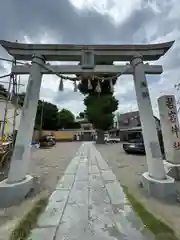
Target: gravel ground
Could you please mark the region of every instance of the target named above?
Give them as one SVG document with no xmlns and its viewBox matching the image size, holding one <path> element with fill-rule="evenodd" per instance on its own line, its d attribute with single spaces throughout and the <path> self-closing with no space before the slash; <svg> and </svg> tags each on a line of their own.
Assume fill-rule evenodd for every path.
<svg viewBox="0 0 180 240">
<path fill-rule="evenodd" d="M 26 200 L 19 204 L 19 205 L 4 209 L 0 209 L 0 240 L 6 240 L 9 238 L 9 234 L 14 226 L 17 222 L 32 206 L 35 201 L 41 196 L 46 194 L 50 194 L 54 189 L 58 181 L 62 176 L 66 168 L 75 154 L 79 147 L 81 143 L 57 143 L 53 148 L 45 149 L 32 149 L 32 157 L 29 173 L 34 176 L 35 180 L 35 187 L 33 191 L 29 195 Z"/>
<path fill-rule="evenodd" d="M 44 190 L 48 191 L 50 193 L 53 191 L 56 185 L 57 181 L 61 178 L 64 173 L 64 171 L 70 162 L 77 151 L 80 145 L 80 143 L 72 142 L 74 143 L 65 143 L 61 142 L 63 143 L 57 143 L 55 147 L 47 149 L 35 149 L 33 153 L 32 154 L 32 159 L 29 173 L 34 177 L 36 181 L 35 188 L 33 191 L 33 195 L 43 191 Z"/>
<path fill-rule="evenodd" d="M 180 203 L 174 203 L 172 204 L 156 200 L 157 199 L 150 198 L 146 195 L 142 188 L 141 189 L 139 185 L 141 178 L 141 174 L 147 170 L 146 160 L 145 156 L 141 155 L 129 155 L 124 152 L 121 144 L 108 144 L 104 145 L 96 145 L 97 149 L 99 150 L 103 157 L 112 168 L 114 173 L 121 184 L 127 186 L 129 190 L 146 208 L 149 211 L 163 221 L 172 228 L 173 228 L 176 233 L 180 239 Z M 180 183 L 177 183 L 177 188 L 180 189 Z"/>
</svg>

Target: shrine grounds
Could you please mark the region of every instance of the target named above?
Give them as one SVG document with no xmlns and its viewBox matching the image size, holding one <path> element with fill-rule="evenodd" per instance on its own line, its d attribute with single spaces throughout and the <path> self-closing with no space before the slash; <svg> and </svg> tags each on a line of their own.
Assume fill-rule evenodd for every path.
<svg viewBox="0 0 180 240">
<path fill-rule="evenodd" d="M 141 174 L 147 171 L 146 157 L 142 155 L 129 155 L 124 152 L 121 144 L 110 144 L 105 146 L 101 145 L 97 146 L 97 148 L 100 152 L 102 156 L 107 162 L 116 176 L 116 177 L 120 182 L 121 186 L 124 186 L 127 191 L 145 207 L 145 209 L 154 215 L 155 217 L 163 222 L 173 229 L 180 239 L 180 202 L 177 201 L 172 203 L 163 202 L 148 196 L 144 192 L 140 184 L 141 180 Z M 176 182 L 176 189 L 180 194 L 180 182 Z M 161 238 L 164 239 L 166 238 Z"/>
<path fill-rule="evenodd" d="M 0 240 L 9 239 L 10 234 L 19 221 L 32 207 L 37 200 L 41 197 L 46 197 L 50 195 L 55 188 L 58 181 L 63 175 L 66 168 L 82 143 L 72 142 L 74 143 L 59 143 L 54 147 L 50 149 L 32 149 L 32 159 L 29 172 L 35 179 L 35 188 L 23 202 L 16 206 L 11 207 L 7 209 L 0 209 Z M 96 145 L 97 150 L 99 150 L 102 156 L 114 173 L 122 186 L 124 187 L 125 191 L 138 200 L 138 202 L 144 206 L 146 210 L 153 214 L 158 219 L 174 230 L 177 236 L 180 237 L 180 203 L 176 202 L 172 204 L 156 200 L 147 196 L 142 189 L 140 184 L 141 174 L 147 170 L 146 160 L 145 156 L 139 155 L 128 155 L 123 151 L 122 144 L 116 144 Z M 180 189 L 180 183 L 177 183 L 177 189 Z M 158 238 L 162 240 L 167 238 Z"/>
<path fill-rule="evenodd" d="M 35 184 L 34 189 L 29 195 L 26 200 L 17 206 L 12 207 L 4 209 L 0 209 L 0 240 L 8 240 L 11 232 L 17 224 L 20 219 L 22 219 L 25 214 L 32 208 L 36 201 L 37 201 L 42 197 L 46 197 L 50 195 L 54 189 L 58 181 L 63 175 L 66 168 L 71 161 L 73 157 L 78 149 L 81 143 L 75 142 L 73 143 L 57 143 L 57 145 L 52 148 L 46 149 L 32 149 L 32 158 L 29 173 L 34 176 L 35 180 Z"/>
</svg>

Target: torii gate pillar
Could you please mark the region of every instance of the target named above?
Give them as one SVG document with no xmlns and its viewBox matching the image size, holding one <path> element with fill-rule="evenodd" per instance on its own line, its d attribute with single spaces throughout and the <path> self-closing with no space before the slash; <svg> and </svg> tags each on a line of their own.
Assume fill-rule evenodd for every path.
<svg viewBox="0 0 180 240">
<path fill-rule="evenodd" d="M 20 125 L 17 135 L 14 151 L 11 160 L 10 168 L 8 178 L 1 182 L 0 183 L 0 196 L 1 194 L 0 202 L 0 206 L 7 207 L 19 202 L 24 198 L 33 186 L 33 176 L 27 175 L 31 152 L 31 141 L 33 135 L 34 125 L 36 114 L 39 97 L 40 90 L 42 78 L 41 67 L 40 65 L 46 63 L 43 57 L 39 55 L 34 55 L 32 58 L 32 65 L 25 98 L 21 116 Z"/>
<path fill-rule="evenodd" d="M 162 159 L 162 156 L 159 143 L 153 112 L 148 88 L 147 81 L 145 76 L 143 60 L 141 55 L 137 53 L 134 55 L 134 59 L 131 62 L 134 68 L 134 82 L 137 100 L 142 128 L 143 138 L 145 147 L 147 163 L 148 167 L 148 172 L 143 173 L 142 178 L 143 183 L 143 187 L 147 190 L 150 195 L 160 198 L 165 198 L 172 197 L 175 193 L 174 179 L 166 175 Z"/>
</svg>

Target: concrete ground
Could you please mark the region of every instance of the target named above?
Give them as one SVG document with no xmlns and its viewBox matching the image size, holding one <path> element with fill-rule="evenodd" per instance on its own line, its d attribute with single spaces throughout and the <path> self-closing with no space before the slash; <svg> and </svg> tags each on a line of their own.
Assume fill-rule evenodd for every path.
<svg viewBox="0 0 180 240">
<path fill-rule="evenodd" d="M 85 240 L 123 240 L 127 239 L 140 240 L 155 240 L 154 235 L 145 227 L 132 209 L 123 191 L 123 190 L 112 171 L 99 152 L 92 143 L 83 143 L 80 149 L 67 168 L 63 177 L 58 183 L 55 190 L 51 196 L 48 204 L 44 212 L 39 218 L 36 227 L 31 233 L 29 240 L 36 240 L 40 239 L 49 240 Z"/>
<path fill-rule="evenodd" d="M 35 177 L 35 188 L 33 192 L 29 194 L 26 200 L 16 206 L 6 209 L 0 209 L 0 240 L 4 240 L 8 239 L 8 236 L 14 226 L 18 221 L 32 206 L 35 200 L 40 196 L 44 194 L 51 194 L 64 174 L 66 168 L 76 153 L 81 143 L 57 143 L 56 147 L 49 149 L 37 149 L 33 150 L 31 164 L 29 172 Z M 121 184 L 127 186 L 130 192 L 145 205 L 146 208 L 156 216 L 173 228 L 180 237 L 180 207 L 179 203 L 171 205 L 167 203 L 157 201 L 157 200 L 147 197 L 139 186 L 139 182 L 141 178 L 141 174 L 145 171 L 147 171 L 145 156 L 128 155 L 123 152 L 122 144 L 107 144 L 105 145 L 95 145 L 102 155 L 102 156 L 107 162 L 110 167 Z M 115 234 L 113 229 L 106 228 L 107 232 L 109 229 L 111 233 Z M 110 238 L 102 238 L 106 240 Z M 136 225 L 138 221 L 137 219 Z"/>
<path fill-rule="evenodd" d="M 107 161 L 108 165 L 112 168 L 112 170 L 122 185 L 127 186 L 129 190 L 139 201 L 143 203 L 147 210 L 163 221 L 172 228 L 180 238 L 180 203 L 177 202 L 172 204 L 156 200 L 157 199 L 150 198 L 146 195 L 142 188 L 140 188 L 139 183 L 141 179 L 141 174 L 147 170 L 146 157 L 142 155 L 129 155 L 124 152 L 121 144 L 108 144 L 104 145 L 97 145 L 97 149 L 101 152 L 103 158 Z M 180 190 L 180 181 L 176 185 L 177 189 Z"/>
<path fill-rule="evenodd" d="M 0 240 L 7 240 L 10 233 L 15 224 L 21 219 L 24 214 L 32 207 L 34 203 L 40 196 L 50 194 L 54 190 L 56 185 L 58 181 L 63 175 L 66 168 L 71 161 L 78 149 L 81 143 L 57 143 L 57 145 L 52 148 L 46 149 L 32 149 L 32 158 L 29 173 L 34 176 L 35 180 L 34 189 L 29 195 L 26 200 L 19 204 L 19 205 L 4 209 L 0 209 Z"/>
</svg>

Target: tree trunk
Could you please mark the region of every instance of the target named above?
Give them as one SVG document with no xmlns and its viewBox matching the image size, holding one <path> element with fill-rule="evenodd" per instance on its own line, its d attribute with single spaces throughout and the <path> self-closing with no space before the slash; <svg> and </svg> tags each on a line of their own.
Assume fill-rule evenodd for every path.
<svg viewBox="0 0 180 240">
<path fill-rule="evenodd" d="M 97 130 L 97 137 L 96 144 L 104 144 L 105 143 L 104 136 L 104 131 L 102 130 Z"/>
</svg>

